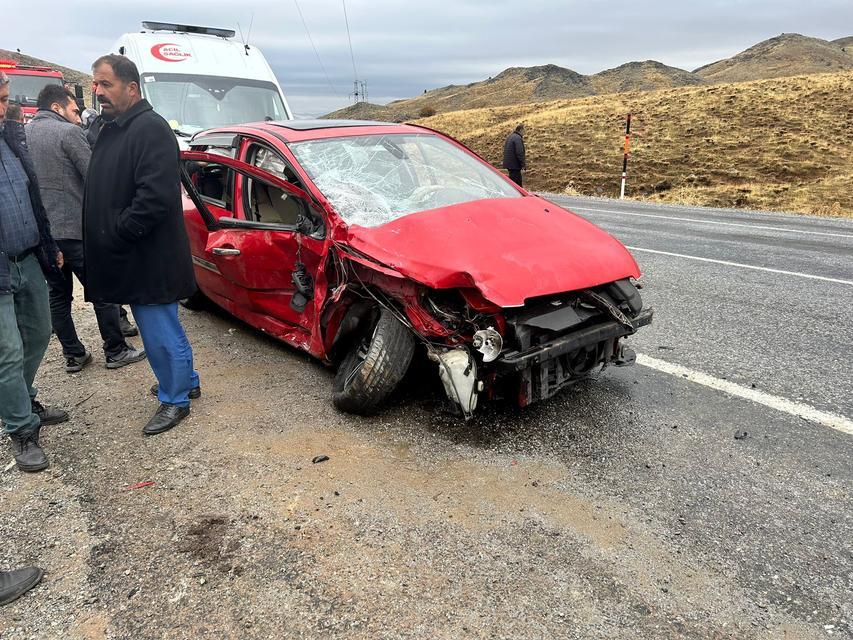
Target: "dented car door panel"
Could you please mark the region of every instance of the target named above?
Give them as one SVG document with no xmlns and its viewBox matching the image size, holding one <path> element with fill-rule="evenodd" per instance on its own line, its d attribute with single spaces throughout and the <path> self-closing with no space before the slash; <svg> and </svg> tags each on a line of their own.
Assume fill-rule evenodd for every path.
<svg viewBox="0 0 853 640">
<path fill-rule="evenodd" d="M 219 164 L 233 171 L 237 177 L 234 181 L 232 207 L 225 209 L 196 194 L 195 201 L 207 210 L 215 221 L 211 228 L 205 227 L 203 215 L 188 215 L 188 228 L 192 225 L 195 242 L 191 243 L 198 284 L 203 292 L 230 312 L 261 329 L 302 348 L 309 343 L 315 312 L 314 304 L 294 305 L 295 286 L 293 272 L 304 273 L 313 283 L 325 242 L 297 232 L 295 226 L 256 224 L 246 218 L 244 206 L 247 195 L 242 177 L 247 177 L 288 193 L 291 197 L 305 199 L 307 194 L 275 176 L 238 160 L 201 152 L 182 152 L 184 162 Z M 200 240 L 203 234 L 204 241 L 203 249 Z"/>
</svg>

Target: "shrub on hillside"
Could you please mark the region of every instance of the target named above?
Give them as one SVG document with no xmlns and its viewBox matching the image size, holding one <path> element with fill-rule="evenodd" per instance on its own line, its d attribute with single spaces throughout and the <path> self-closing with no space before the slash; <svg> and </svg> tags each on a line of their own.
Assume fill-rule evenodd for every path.
<svg viewBox="0 0 853 640">
<path fill-rule="evenodd" d="M 433 107 L 429 106 L 425 106 L 420 110 L 419 115 L 420 118 L 425 118 L 430 117 L 436 115 L 436 111 Z"/>
</svg>

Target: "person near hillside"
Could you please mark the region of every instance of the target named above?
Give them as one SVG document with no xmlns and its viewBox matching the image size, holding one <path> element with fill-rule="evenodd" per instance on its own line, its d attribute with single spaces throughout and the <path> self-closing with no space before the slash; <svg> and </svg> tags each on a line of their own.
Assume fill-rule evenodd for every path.
<svg viewBox="0 0 853 640">
<path fill-rule="evenodd" d="M 48 468 L 49 462 L 40 445 L 40 430 L 42 426 L 68 421 L 68 412 L 45 407 L 36 400 L 37 390 L 33 385 L 51 335 L 48 289 L 44 278 L 53 276 L 63 265 L 63 257 L 51 235 L 49 222 L 42 203 L 36 173 L 28 153 L 22 145 L 16 132 L 4 121 L 9 99 L 9 77 L 0 71 L 0 419 L 11 442 L 11 448 L 18 468 L 23 471 L 36 472 Z"/>
<path fill-rule="evenodd" d="M 47 85 L 39 94 L 37 100 L 38 111 L 28 126 L 30 153 L 37 172 L 43 202 L 50 222 L 53 235 L 66 261 L 60 275 L 49 280 L 51 313 L 53 329 L 61 343 L 68 373 L 80 372 L 92 359 L 92 355 L 84 346 L 78 336 L 71 311 L 75 274 L 82 282 L 84 275 L 82 213 L 82 197 L 91 151 L 80 123 L 80 112 L 73 93 L 59 85 Z M 146 357 L 145 350 L 137 349 L 126 341 L 122 330 L 118 304 L 95 303 L 94 308 L 102 340 L 107 369 L 116 369 L 141 361 Z"/>
<path fill-rule="evenodd" d="M 506 138 L 503 153 L 503 167 L 508 170 L 508 175 L 518 186 L 522 186 L 522 171 L 526 168 L 525 157 L 525 147 L 523 138 L 525 131 L 524 124 L 519 124 L 511 134 Z"/>
<path fill-rule="evenodd" d="M 155 435 L 173 428 L 189 415 L 189 397 L 200 395 L 198 374 L 194 371 L 192 349 L 178 317 L 177 301 L 192 296 L 196 290 L 188 239 L 183 220 L 180 187 L 179 150 L 174 134 L 166 121 L 141 97 L 139 72 L 132 61 L 122 55 L 105 55 L 93 63 L 95 92 L 104 120 L 92 153 L 83 204 L 85 271 L 84 290 L 88 301 L 130 305 L 156 378 L 160 406 L 142 430 L 145 435 Z"/>
</svg>

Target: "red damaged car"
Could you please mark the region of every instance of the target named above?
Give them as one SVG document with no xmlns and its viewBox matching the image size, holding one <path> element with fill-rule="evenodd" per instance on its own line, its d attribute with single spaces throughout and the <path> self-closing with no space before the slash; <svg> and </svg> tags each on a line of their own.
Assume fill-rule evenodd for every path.
<svg viewBox="0 0 853 640">
<path fill-rule="evenodd" d="M 433 130 L 417 126 L 354 121 L 317 120 L 249 124 L 197 133 L 182 154 L 182 178 L 186 192 L 184 210 L 199 292 L 186 306 L 208 299 L 249 324 L 338 368 L 332 394 L 338 408 L 357 413 L 373 412 L 401 382 L 420 344 L 434 364 L 450 400 L 468 418 L 482 398 L 509 397 L 522 406 L 545 398 L 609 364 L 631 364 L 635 354 L 621 340 L 652 320 L 652 310 L 644 309 L 634 279 L 640 275 L 636 262 L 622 244 L 588 221 L 518 187 L 460 143 Z"/>
</svg>

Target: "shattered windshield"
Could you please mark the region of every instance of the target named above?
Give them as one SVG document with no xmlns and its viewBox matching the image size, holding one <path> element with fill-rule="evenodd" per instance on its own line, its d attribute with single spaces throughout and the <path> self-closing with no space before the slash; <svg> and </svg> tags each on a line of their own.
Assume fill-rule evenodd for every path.
<svg viewBox="0 0 853 640">
<path fill-rule="evenodd" d="M 484 199 L 521 197 L 520 193 L 486 165 L 440 137 L 429 134 L 396 134 L 345 137 L 292 143 L 290 148 L 311 179 L 347 223 L 368 227 L 375 227 L 416 212 Z"/>
<path fill-rule="evenodd" d="M 287 119 L 287 115 L 277 87 L 271 82 L 213 76 L 173 74 L 144 74 L 142 78 L 143 94 L 157 112 L 170 123 L 173 129 L 189 134 L 209 128 L 257 121 Z"/>
</svg>

